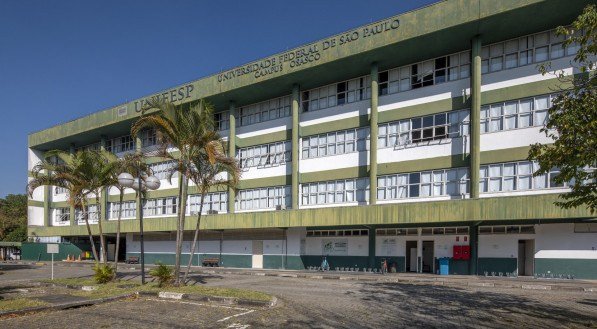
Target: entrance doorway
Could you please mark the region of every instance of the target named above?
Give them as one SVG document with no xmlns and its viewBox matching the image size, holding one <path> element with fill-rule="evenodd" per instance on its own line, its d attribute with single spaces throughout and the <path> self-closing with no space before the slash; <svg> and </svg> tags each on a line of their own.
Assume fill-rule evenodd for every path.
<svg viewBox="0 0 597 329">
<path fill-rule="evenodd" d="M 422 272 L 427 273 L 434 273 L 434 241 L 423 241 L 422 244 Z"/>
<path fill-rule="evenodd" d="M 256 241 L 252 241 L 252 268 L 261 269 L 263 268 L 263 242 L 262 240 L 258 240 Z"/>
<path fill-rule="evenodd" d="M 518 276 L 530 276 L 534 274 L 534 242 L 533 238 L 528 240 L 518 240 Z"/>
<path fill-rule="evenodd" d="M 406 271 L 409 272 L 416 272 L 417 270 L 417 241 L 406 241 Z"/>
</svg>

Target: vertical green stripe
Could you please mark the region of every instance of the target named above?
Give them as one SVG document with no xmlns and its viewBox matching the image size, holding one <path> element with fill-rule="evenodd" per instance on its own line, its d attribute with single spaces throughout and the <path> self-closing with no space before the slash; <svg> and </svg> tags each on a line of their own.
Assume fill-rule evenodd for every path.
<svg viewBox="0 0 597 329">
<path fill-rule="evenodd" d="M 229 134 L 228 138 L 229 152 L 229 156 L 235 157 L 236 151 L 236 110 L 234 102 L 230 102 L 229 109 Z M 235 191 L 231 186 L 228 190 L 228 213 L 234 213 L 235 209 Z"/>
<path fill-rule="evenodd" d="M 370 198 L 369 202 L 372 206 L 376 204 L 377 178 L 377 151 L 378 129 L 378 67 L 376 62 L 371 65 L 371 99 L 370 130 L 370 176 L 369 174 L 370 182 Z"/>
<path fill-rule="evenodd" d="M 481 40 L 479 36 L 475 36 L 472 40 L 472 66 L 470 83 L 471 91 L 470 138 L 471 161 L 470 168 L 470 197 L 475 199 L 479 197 L 479 181 L 480 159 L 480 119 L 481 97 Z"/>
<path fill-rule="evenodd" d="M 298 209 L 299 202 L 298 198 L 299 184 L 299 108 L 299 86 L 294 83 L 292 93 L 292 187 L 291 185 L 292 193 L 292 209 Z"/>
</svg>

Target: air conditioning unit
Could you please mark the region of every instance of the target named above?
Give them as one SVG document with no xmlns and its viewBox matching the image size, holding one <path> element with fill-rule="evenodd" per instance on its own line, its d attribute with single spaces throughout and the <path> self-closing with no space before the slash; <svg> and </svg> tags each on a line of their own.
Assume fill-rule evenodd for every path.
<svg viewBox="0 0 597 329">
<path fill-rule="evenodd" d="M 212 215 L 213 214 L 218 214 L 218 211 L 216 210 L 208 210 L 207 213 L 208 214 Z"/>
<path fill-rule="evenodd" d="M 277 205 L 276 208 L 277 211 L 282 210 L 286 210 L 286 206 L 284 205 Z"/>
</svg>

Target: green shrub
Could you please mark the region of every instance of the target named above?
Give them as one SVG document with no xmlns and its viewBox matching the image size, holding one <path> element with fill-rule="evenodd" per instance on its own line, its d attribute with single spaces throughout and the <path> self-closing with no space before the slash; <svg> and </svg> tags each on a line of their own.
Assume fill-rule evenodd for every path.
<svg viewBox="0 0 597 329">
<path fill-rule="evenodd" d="M 172 268 L 161 263 L 156 263 L 157 267 L 156 267 L 149 271 L 149 274 L 157 279 L 158 283 L 158 287 L 161 287 L 169 285 L 173 279 L 173 268 Z"/>
<path fill-rule="evenodd" d="M 113 280 L 115 277 L 115 269 L 109 265 L 106 265 L 96 264 L 93 269 L 94 271 L 94 278 L 96 282 L 100 284 L 104 284 L 109 282 Z"/>
</svg>

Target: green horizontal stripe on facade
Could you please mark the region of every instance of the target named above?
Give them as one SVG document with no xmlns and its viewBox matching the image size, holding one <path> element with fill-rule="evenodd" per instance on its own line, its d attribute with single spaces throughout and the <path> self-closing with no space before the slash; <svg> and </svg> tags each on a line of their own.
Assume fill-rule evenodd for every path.
<svg viewBox="0 0 597 329">
<path fill-rule="evenodd" d="M 430 102 L 383 111 L 379 113 L 379 122 L 382 123 L 411 118 L 433 114 L 469 108 L 469 101 L 462 96 L 442 100 Z"/>
<path fill-rule="evenodd" d="M 299 179 L 301 183 L 307 183 L 332 180 L 341 179 L 357 178 L 368 177 L 369 166 L 360 166 L 356 167 L 353 167 L 337 169 L 321 171 L 304 173 L 300 173 Z"/>
<path fill-rule="evenodd" d="M 526 160 L 531 146 L 524 146 L 522 147 L 512 148 L 496 150 L 489 151 L 485 151 L 481 152 L 481 164 L 487 164 L 505 162 Z"/>
<path fill-rule="evenodd" d="M 458 222 L 466 222 L 477 223 L 485 221 L 517 221 L 540 220 L 544 223 L 591 218 L 595 217 L 585 208 L 563 209 L 554 205 L 558 198 L 559 194 L 544 194 L 471 199 L 462 199 L 361 206 L 355 206 L 243 213 L 210 215 L 202 216 L 201 229 L 212 230 L 304 227 L 366 225 L 370 226 L 435 223 L 440 225 Z M 87 235 L 85 226 L 45 227 L 29 226 L 29 236 L 60 236 Z M 177 217 L 169 218 L 152 218 L 144 219 L 144 228 L 147 232 L 154 231 L 176 231 Z M 123 220 L 122 225 L 122 232 L 138 232 L 138 220 Z M 103 223 L 104 233 L 116 233 L 116 222 L 107 221 Z M 194 230 L 197 221 L 196 217 L 187 217 L 184 230 Z M 97 225 L 92 225 L 93 234 L 97 234 Z"/>
<path fill-rule="evenodd" d="M 292 175 L 286 175 L 284 176 L 279 176 L 263 178 L 244 180 L 241 181 L 238 186 L 238 189 L 249 189 L 254 188 L 265 187 L 280 186 L 291 185 L 292 181 Z"/>
<path fill-rule="evenodd" d="M 27 204 L 29 205 L 27 206 L 38 207 L 44 207 L 44 201 L 28 200 Z"/>
<path fill-rule="evenodd" d="M 123 194 L 123 201 L 126 202 L 131 201 L 135 201 L 136 199 L 136 194 L 134 193 Z M 119 202 L 120 200 L 120 196 L 118 195 L 110 195 L 107 197 L 107 201 L 110 202 Z"/>
<path fill-rule="evenodd" d="M 70 204 L 66 201 L 62 201 L 58 202 L 50 202 L 49 204 L 50 208 L 54 209 L 57 208 L 66 208 L 70 207 Z M 95 204 L 95 201 L 91 202 L 91 200 L 88 200 L 89 204 Z"/>
<path fill-rule="evenodd" d="M 495 103 L 503 102 L 546 94 L 559 92 L 560 88 L 565 88 L 572 85 L 569 83 L 560 81 L 557 78 L 533 82 L 487 91 L 481 93 L 481 104 L 484 105 Z"/>
<path fill-rule="evenodd" d="M 236 141 L 236 147 L 238 148 L 251 146 L 269 143 L 291 140 L 292 136 L 292 130 L 282 130 L 284 131 L 279 131 L 265 134 L 261 134 L 256 136 L 241 138 L 237 136 Z"/>
</svg>

